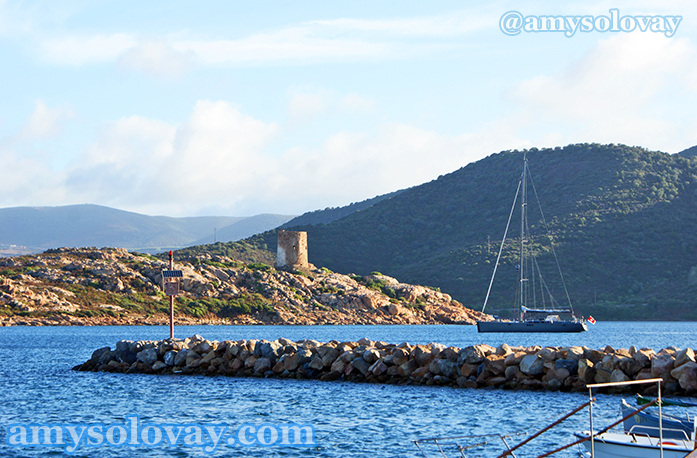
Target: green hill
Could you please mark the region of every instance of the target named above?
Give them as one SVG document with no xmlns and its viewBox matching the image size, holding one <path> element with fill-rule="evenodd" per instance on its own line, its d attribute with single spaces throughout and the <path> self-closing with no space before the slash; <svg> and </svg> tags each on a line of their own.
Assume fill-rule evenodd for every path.
<svg viewBox="0 0 697 458">
<path fill-rule="evenodd" d="M 684 150 L 678 153 L 677 154 L 683 157 L 690 158 L 692 158 L 697 157 L 697 145 L 692 147 L 691 147 Z"/>
<path fill-rule="evenodd" d="M 578 311 L 603 319 L 697 319 L 697 163 L 694 159 L 622 145 L 577 144 L 561 148 L 527 150 L 530 168 L 574 305 Z M 339 272 L 363 274 L 378 271 L 410 282 L 438 287 L 469 307 L 480 310 L 492 271 L 498 244 L 503 234 L 522 166 L 522 151 L 505 151 L 488 157 L 428 183 L 405 190 L 390 198 L 326 224 L 297 226 L 292 229 L 308 231 L 310 262 Z M 498 282 L 492 296 L 494 307 L 489 313 L 508 307 L 512 299 L 511 285 L 515 269 L 514 248 L 508 248 L 499 269 L 503 277 L 510 277 L 511 283 Z M 275 251 L 275 233 L 269 232 L 244 241 L 248 256 L 254 257 L 253 246 Z M 541 262 L 550 257 L 548 238 L 538 237 L 533 241 L 539 249 Z M 539 228 L 541 222 L 531 220 L 531 226 Z"/>
</svg>

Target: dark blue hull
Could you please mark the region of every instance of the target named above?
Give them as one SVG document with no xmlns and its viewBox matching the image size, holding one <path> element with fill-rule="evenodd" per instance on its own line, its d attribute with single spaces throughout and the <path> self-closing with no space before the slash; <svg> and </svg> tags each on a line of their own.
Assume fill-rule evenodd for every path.
<svg viewBox="0 0 697 458">
<path fill-rule="evenodd" d="M 529 333 L 533 332 L 548 333 L 564 333 L 581 332 L 588 331 L 585 323 L 577 321 L 566 321 L 562 320 L 553 322 L 552 321 L 497 321 L 477 322 L 478 332 L 483 333 L 492 332 L 512 332 Z"/>
</svg>

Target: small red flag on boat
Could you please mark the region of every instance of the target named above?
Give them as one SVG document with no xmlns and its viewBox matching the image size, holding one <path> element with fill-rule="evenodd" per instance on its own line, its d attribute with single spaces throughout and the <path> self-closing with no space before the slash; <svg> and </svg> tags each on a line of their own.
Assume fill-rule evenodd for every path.
<svg viewBox="0 0 697 458">
<path fill-rule="evenodd" d="M 589 322 L 592 324 L 595 324 L 596 322 L 596 320 L 591 316 L 589 316 L 587 320 Z"/>
</svg>

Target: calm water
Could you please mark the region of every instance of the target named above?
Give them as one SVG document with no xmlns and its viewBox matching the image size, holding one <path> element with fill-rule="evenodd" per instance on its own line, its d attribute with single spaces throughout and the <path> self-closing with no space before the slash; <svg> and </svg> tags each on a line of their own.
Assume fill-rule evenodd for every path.
<svg viewBox="0 0 697 458">
<path fill-rule="evenodd" d="M 527 431 L 534 432 L 586 401 L 587 394 L 569 393 L 522 392 L 425 387 L 393 386 L 330 382 L 190 376 L 157 376 L 73 372 L 70 368 L 88 359 L 94 349 L 114 345 L 120 339 L 161 339 L 169 336 L 167 327 L 20 327 L 0 329 L 0 385 L 1 456 L 64 456 L 63 448 L 14 448 L 6 445 L 7 426 L 18 423 L 125 424 L 127 415 L 138 415 L 141 423 L 186 425 L 193 424 L 224 424 L 233 429 L 243 424 L 284 423 L 312 424 L 315 428 L 316 448 L 304 448 L 220 446 L 211 456 L 300 457 L 422 457 L 412 440 L 426 437 Z M 588 333 L 559 335 L 478 334 L 473 326 L 199 326 L 174 328 L 177 338 L 199 334 L 211 340 L 239 339 L 312 338 L 320 341 L 369 339 L 397 343 L 424 343 L 435 342 L 462 347 L 479 343 L 519 345 L 584 345 L 595 349 L 610 345 L 616 348 L 647 347 L 658 350 L 668 346 L 696 348 L 697 323 L 596 323 Z M 174 457 L 207 456 L 200 448 L 159 446 L 79 449 L 72 456 L 170 456 Z M 518 457 L 534 456 L 573 441 L 572 431 L 587 428 L 587 414 L 579 414 L 522 449 Z M 603 426 L 618 418 L 619 396 L 599 395 L 595 423 Z M 577 448 L 554 456 L 577 457 Z M 468 456 L 496 456 L 491 452 Z"/>
</svg>

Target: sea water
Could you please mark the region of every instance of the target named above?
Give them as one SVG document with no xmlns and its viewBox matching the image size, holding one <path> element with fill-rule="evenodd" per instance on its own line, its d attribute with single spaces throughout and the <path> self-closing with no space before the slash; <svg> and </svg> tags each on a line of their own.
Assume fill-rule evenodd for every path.
<svg viewBox="0 0 697 458">
<path fill-rule="evenodd" d="M 446 387 L 381 385 L 361 383 L 226 377 L 96 373 L 76 372 L 70 368 L 87 360 L 94 349 L 114 345 L 119 340 L 163 339 L 170 335 L 167 327 L 108 326 L 104 327 L 0 327 L 0 417 L 0 456 L 67 456 L 66 446 L 8 446 L 10 425 L 126 425 L 135 418 L 142 425 L 219 425 L 231 433 L 244 425 L 311 425 L 314 445 L 281 446 L 274 443 L 249 446 L 221 441 L 217 448 L 208 452 L 195 444 L 170 446 L 166 440 L 151 445 L 148 441 L 116 447 L 105 442 L 91 448 L 86 442 L 69 456 L 84 457 L 161 456 L 346 457 L 423 457 L 413 441 L 433 437 L 519 433 L 507 442 L 514 445 L 588 400 L 588 393 L 537 392 L 463 389 Z M 590 326 L 589 332 L 578 334 L 478 334 L 475 326 L 176 326 L 174 336 L 182 338 L 197 334 L 211 340 L 262 339 L 272 340 L 276 338 L 355 341 L 363 337 L 393 343 L 438 343 L 461 347 L 482 343 L 497 346 L 503 343 L 513 346 L 558 346 L 581 345 L 602 350 L 607 344 L 615 348 L 645 347 L 657 350 L 671 346 L 682 348 L 696 346 L 697 322 L 602 322 Z M 515 452 L 518 457 L 536 456 L 573 441 L 573 432 L 588 428 L 588 414 L 586 409 Z M 593 417 L 596 428 L 619 419 L 620 395 L 598 395 Z M 466 456 L 494 456 L 504 449 L 499 439 L 491 437 L 494 449 L 471 449 Z M 578 447 L 554 455 L 560 457 L 578 457 Z M 429 456 L 441 456 L 435 448 L 422 445 Z M 461 446 L 472 442 L 457 440 Z M 461 456 L 454 451 L 446 456 Z"/>
</svg>

